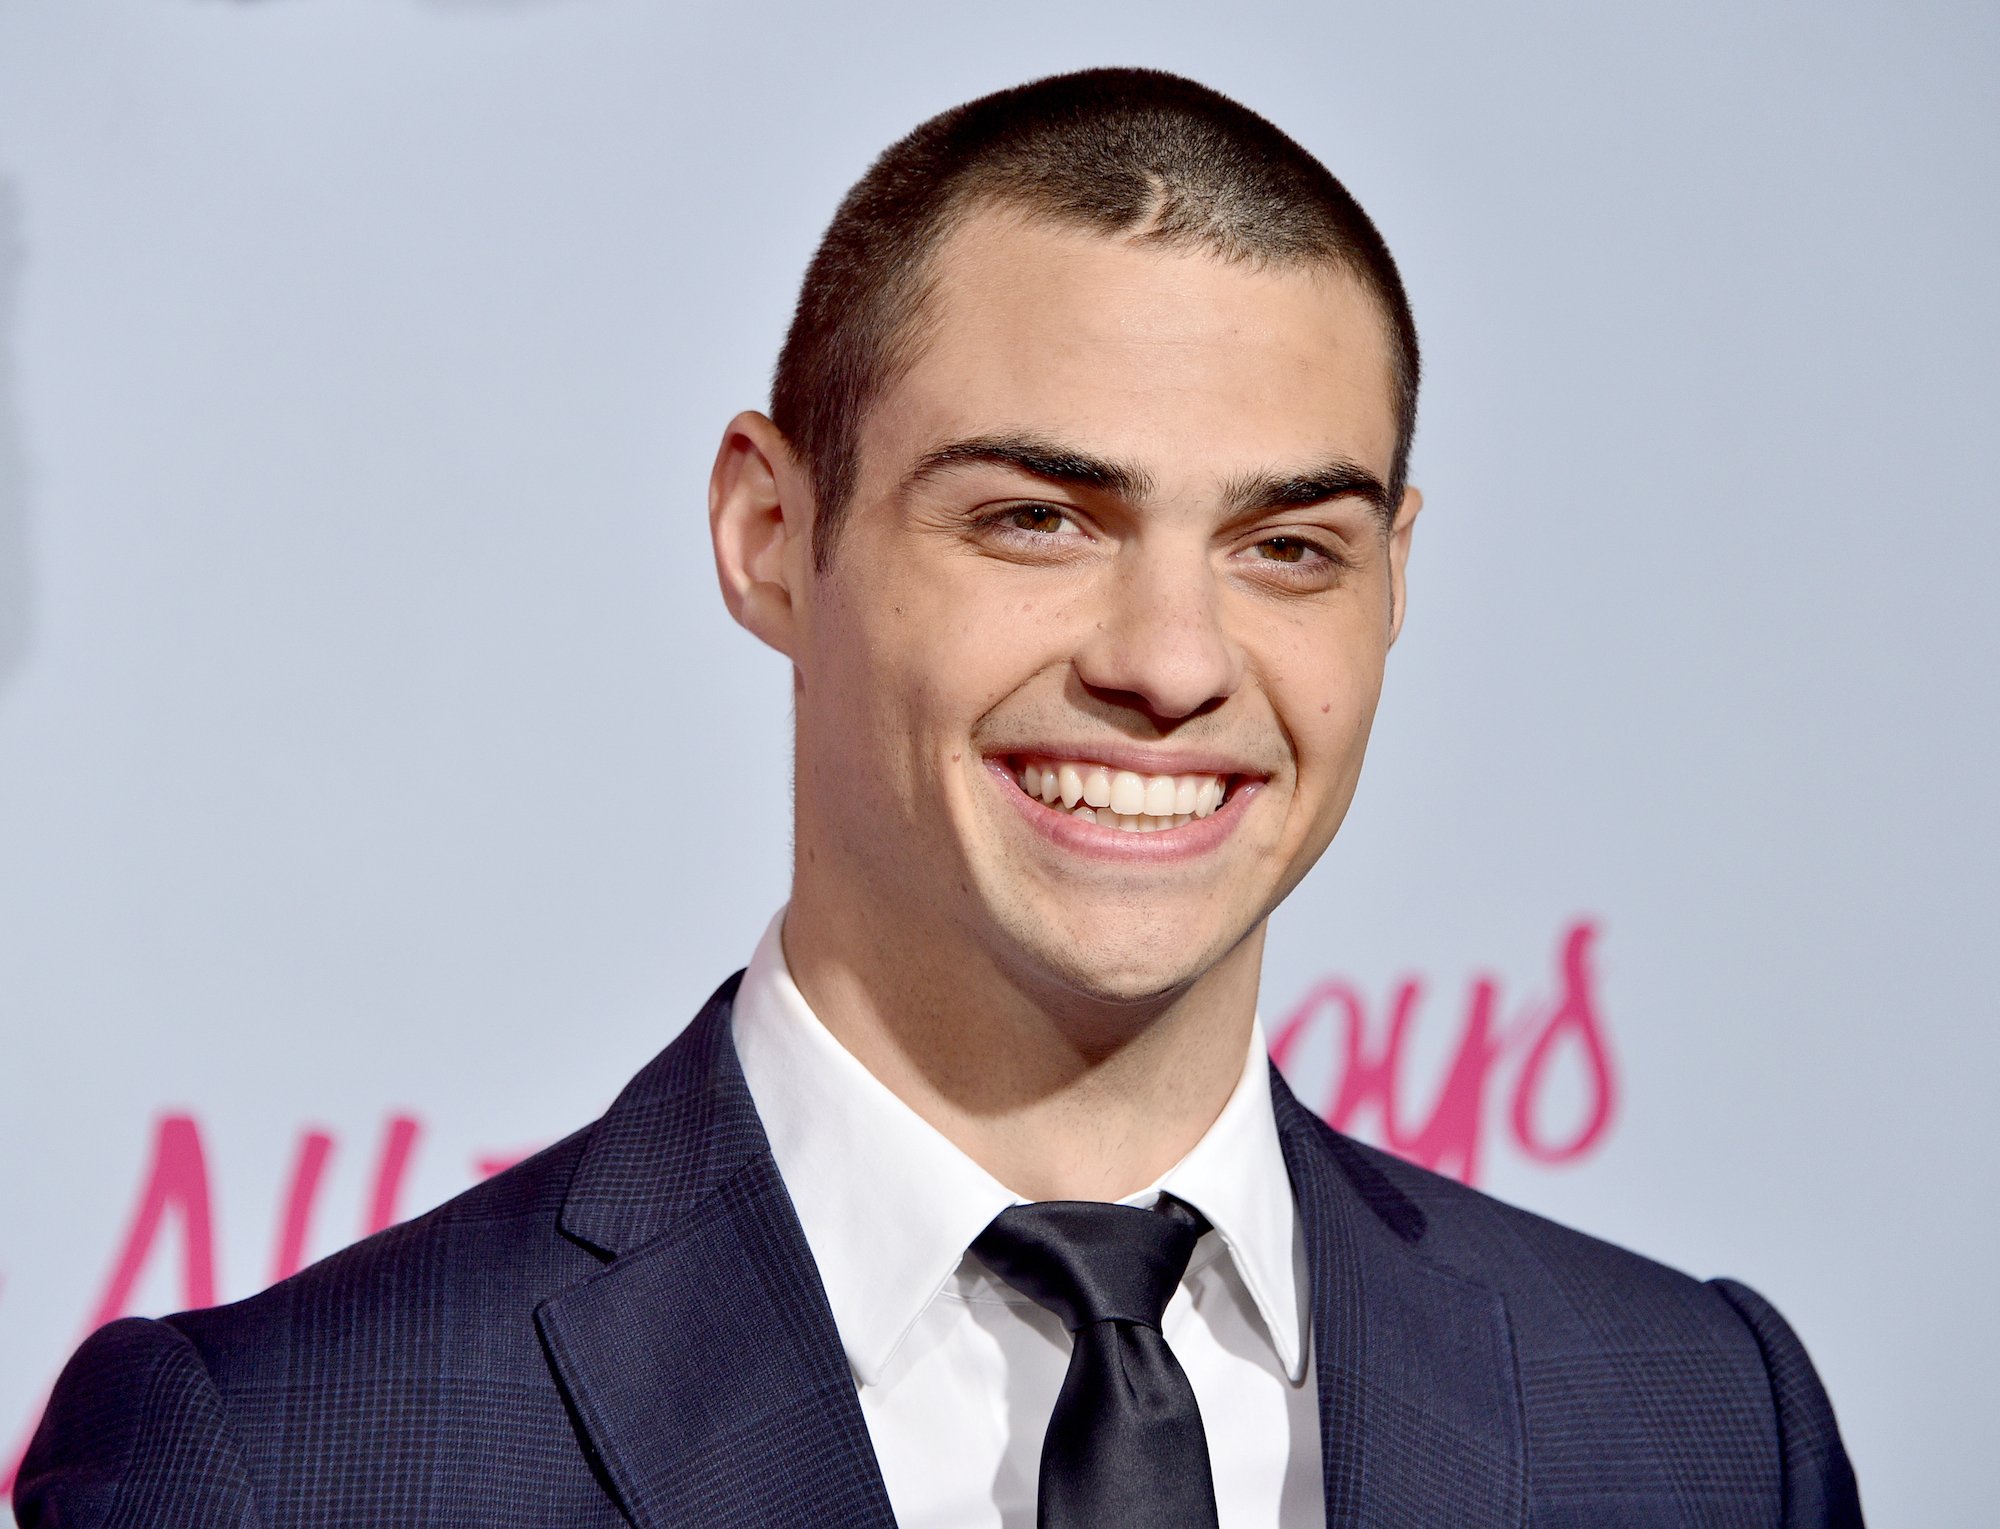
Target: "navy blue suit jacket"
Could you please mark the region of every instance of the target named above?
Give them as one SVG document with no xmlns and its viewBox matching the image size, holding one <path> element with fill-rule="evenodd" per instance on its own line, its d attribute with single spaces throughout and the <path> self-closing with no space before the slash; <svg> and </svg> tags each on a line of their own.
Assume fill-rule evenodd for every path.
<svg viewBox="0 0 2000 1529">
<path fill-rule="evenodd" d="M 249 1526 L 568 1525 L 891 1526 L 892 1516 L 830 1309 L 729 1040 L 733 980 L 594 1125 L 421 1218 L 377 1235 L 238 1305 L 106 1326 L 85 1343 L 61 1378 L 16 1487 L 22 1526 Z M 1800 1344 L 1773 1308 L 1740 1284 L 1697 1282 L 1351 1142 L 1300 1106 L 1274 1072 L 1278 1127 L 1307 1236 L 1328 1525 L 1335 1529 L 1496 1529 L 1500 1526 L 1847 1526 L 1861 1523 L 1854 1485 L 1827 1399 Z"/>
</svg>

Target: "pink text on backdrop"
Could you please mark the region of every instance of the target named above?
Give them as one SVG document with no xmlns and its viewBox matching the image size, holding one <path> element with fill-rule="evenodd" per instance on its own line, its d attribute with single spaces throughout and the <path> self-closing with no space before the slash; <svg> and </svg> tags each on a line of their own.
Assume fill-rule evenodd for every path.
<svg viewBox="0 0 2000 1529">
<path fill-rule="evenodd" d="M 1371 1120 L 1383 1147 L 1423 1166 L 1476 1184 L 1486 1137 L 1489 1096 L 1504 1064 L 1516 1063 L 1506 1124 L 1514 1144 L 1533 1161 L 1554 1166 L 1588 1154 L 1607 1133 L 1616 1108 L 1616 1082 L 1591 959 L 1598 926 L 1587 918 L 1570 924 L 1558 944 L 1556 997 L 1551 1002 L 1528 1004 L 1511 1025 L 1499 1019 L 1499 984 L 1489 976 L 1474 979 L 1468 990 L 1457 1043 L 1427 1116 L 1415 1123 L 1405 1115 L 1410 1036 L 1427 988 L 1415 977 L 1398 982 L 1386 1006 L 1386 1025 L 1371 1023 L 1368 1004 L 1351 982 L 1331 977 L 1316 984 L 1271 1030 L 1271 1054 L 1282 1070 L 1295 1060 L 1301 1041 L 1315 1024 L 1340 1025 L 1336 1064 L 1323 1097 L 1304 1099 L 1337 1129 L 1367 1134 Z M 1574 1047 L 1584 1070 L 1588 1103 L 1581 1122 L 1566 1139 L 1549 1140 L 1538 1110 L 1562 1047 Z"/>
</svg>

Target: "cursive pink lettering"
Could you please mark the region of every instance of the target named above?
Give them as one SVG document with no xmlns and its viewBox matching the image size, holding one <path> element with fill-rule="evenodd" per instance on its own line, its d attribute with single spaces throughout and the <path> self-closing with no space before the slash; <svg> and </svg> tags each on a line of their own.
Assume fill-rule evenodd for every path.
<svg viewBox="0 0 2000 1529">
<path fill-rule="evenodd" d="M 1405 1114 L 1412 1031 L 1427 988 L 1421 978 L 1405 978 L 1392 990 L 1384 1032 L 1377 1037 L 1365 1001 L 1352 984 L 1334 977 L 1315 984 L 1270 1032 L 1271 1057 L 1295 1084 L 1302 1041 L 1318 1026 L 1338 1026 L 1337 1067 L 1322 1095 L 1321 1115 L 1339 1131 L 1361 1131 L 1374 1121 L 1383 1147 L 1425 1167 L 1476 1184 L 1488 1132 L 1487 1103 L 1497 1073 L 1517 1057 L 1525 1057 L 1515 1074 L 1507 1122 L 1513 1144 L 1531 1160 L 1549 1165 L 1573 1161 L 1594 1149 L 1610 1126 L 1616 1106 L 1616 1080 L 1589 959 L 1598 926 L 1587 918 L 1571 924 L 1560 941 L 1558 998 L 1550 1005 L 1528 1005 L 1517 1023 L 1502 1028 L 1497 1016 L 1500 989 L 1494 978 L 1479 976 L 1470 984 L 1457 1044 L 1427 1115 L 1415 1123 Z M 1542 1135 L 1537 1116 L 1553 1060 L 1563 1045 L 1581 1049 L 1590 1101 L 1583 1123 L 1569 1140 L 1552 1143 Z"/>
</svg>

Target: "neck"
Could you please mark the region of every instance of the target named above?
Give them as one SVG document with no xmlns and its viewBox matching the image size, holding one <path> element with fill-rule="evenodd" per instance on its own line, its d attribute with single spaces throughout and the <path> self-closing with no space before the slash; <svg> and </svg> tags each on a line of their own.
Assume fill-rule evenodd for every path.
<svg viewBox="0 0 2000 1529">
<path fill-rule="evenodd" d="M 795 983 L 827 1029 L 891 1091 L 1009 1189 L 1028 1199 L 1113 1200 L 1145 1188 L 1186 1155 L 1217 1117 L 1242 1075 L 1252 1027 L 1264 930 L 1262 923 L 1220 961 L 1183 988 L 1141 1003 L 1109 1003 L 1057 988 L 1030 990 L 974 942 L 946 938 L 885 940 L 849 897 L 819 898 L 797 881 L 783 928 L 784 951 Z"/>
</svg>

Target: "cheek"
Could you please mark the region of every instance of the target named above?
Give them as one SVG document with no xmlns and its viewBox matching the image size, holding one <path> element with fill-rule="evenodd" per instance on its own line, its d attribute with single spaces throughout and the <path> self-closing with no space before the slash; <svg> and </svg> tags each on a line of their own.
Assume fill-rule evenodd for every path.
<svg viewBox="0 0 2000 1529">
<path fill-rule="evenodd" d="M 894 653 L 895 685 L 933 721 L 959 728 L 970 727 L 1053 665 L 1065 665 L 1075 649 L 1074 598 L 1056 599 L 1007 568 L 945 561 L 919 588 L 911 589 L 895 624 L 876 621 L 878 644 Z"/>
<path fill-rule="evenodd" d="M 957 732 L 989 706 L 999 680 L 999 661 L 1009 648 L 1004 636 L 982 628 L 962 611 L 936 610 L 906 622 L 900 629 L 883 634 L 886 640 L 878 650 L 882 662 L 877 678 L 907 725 L 928 730 Z"/>
<path fill-rule="evenodd" d="M 1295 676 L 1288 690 L 1293 700 L 1286 710 L 1299 762 L 1302 789 L 1334 790 L 1344 795 L 1359 770 L 1379 696 L 1382 671 L 1379 656 L 1357 653 L 1352 662 L 1323 664 Z"/>
<path fill-rule="evenodd" d="M 985 714 L 1018 687 L 1023 669 L 1023 628 L 1006 629 L 965 600 L 936 588 L 906 587 L 862 605 L 852 602 L 815 647 L 823 683 L 813 720 L 841 735 L 850 766 L 875 774 L 879 789 L 904 797 L 929 797 L 939 776 L 961 765 L 971 731 Z"/>
</svg>

